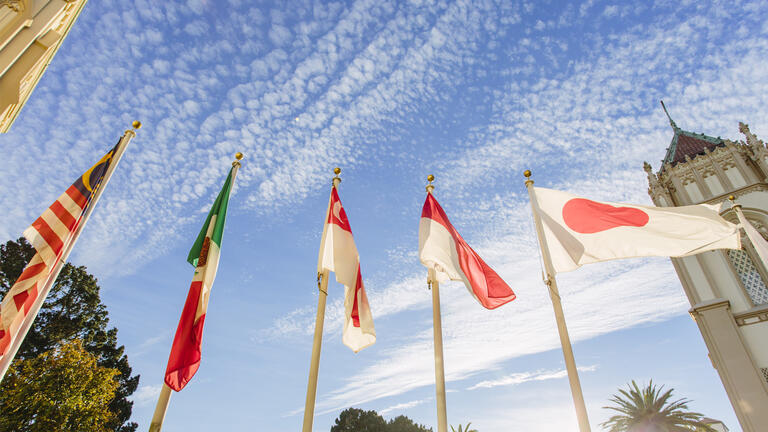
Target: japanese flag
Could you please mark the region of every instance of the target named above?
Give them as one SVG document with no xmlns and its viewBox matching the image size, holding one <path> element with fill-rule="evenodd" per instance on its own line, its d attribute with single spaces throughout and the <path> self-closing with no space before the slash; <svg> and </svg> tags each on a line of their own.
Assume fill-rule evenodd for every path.
<svg viewBox="0 0 768 432">
<path fill-rule="evenodd" d="M 556 272 L 567 272 L 589 263 L 624 258 L 652 256 L 667 256 L 676 257 L 687 256 L 716 249 L 737 249 L 741 247 L 738 227 L 719 216 L 720 205 L 703 204 L 677 207 L 657 207 L 594 201 L 556 190 L 536 187 L 534 191 L 537 204 L 536 212 L 540 215 L 547 246 Z"/>
</svg>

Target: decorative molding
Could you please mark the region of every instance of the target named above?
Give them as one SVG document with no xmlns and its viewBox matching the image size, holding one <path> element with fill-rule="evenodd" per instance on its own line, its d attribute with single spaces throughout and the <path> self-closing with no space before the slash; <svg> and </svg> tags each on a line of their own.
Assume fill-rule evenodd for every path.
<svg viewBox="0 0 768 432">
<path fill-rule="evenodd" d="M 22 12 L 24 9 L 24 3 L 20 0 L 0 0 L 0 7 L 6 6 L 12 10 L 16 12 Z"/>
<path fill-rule="evenodd" d="M 762 305 L 751 308 L 751 309 L 734 315 L 734 319 L 735 319 L 738 326 L 742 326 L 754 324 L 768 321 L 768 305 Z"/>
<path fill-rule="evenodd" d="M 728 199 L 729 195 L 732 195 L 736 198 L 754 192 L 759 192 L 764 191 L 768 192 L 768 183 L 763 183 L 761 182 L 742 187 L 733 191 L 721 194 L 703 202 L 707 204 L 717 204 L 722 202 Z"/>
</svg>

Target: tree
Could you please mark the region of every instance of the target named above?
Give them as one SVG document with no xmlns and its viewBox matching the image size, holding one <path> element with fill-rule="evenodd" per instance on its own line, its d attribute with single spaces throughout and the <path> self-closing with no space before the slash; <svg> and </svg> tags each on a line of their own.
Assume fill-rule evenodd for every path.
<svg viewBox="0 0 768 432">
<path fill-rule="evenodd" d="M 454 429 L 454 428 L 452 425 L 451 428 L 452 432 L 477 432 L 477 430 L 475 429 L 469 429 L 469 427 L 471 423 L 469 421 L 466 426 L 462 429 L 462 425 L 460 424 L 459 423 L 458 429 Z"/>
<path fill-rule="evenodd" d="M 17 360 L 11 365 L 3 381 L 4 388 L 0 395 L 0 404 L 3 408 L 0 417 L 0 430 L 23 432 L 79 432 L 85 430 L 95 432 L 106 432 L 113 430 L 107 426 L 114 420 L 115 413 L 109 410 L 109 404 L 114 399 L 119 383 L 115 378 L 120 374 L 117 369 L 99 366 L 96 357 L 84 349 L 81 341 L 73 340 L 32 358 Z"/>
<path fill-rule="evenodd" d="M 331 427 L 331 432 L 432 432 L 432 429 L 425 426 L 416 424 L 409 418 L 402 415 L 393 419 L 388 422 L 374 410 L 366 411 L 355 408 L 348 408 L 340 413 L 339 417 L 335 421 L 335 425 Z"/>
<path fill-rule="evenodd" d="M 615 406 L 602 407 L 620 413 L 611 417 L 600 425 L 610 432 L 682 432 L 686 431 L 715 432 L 713 428 L 701 421 L 703 414 L 687 411 L 690 400 L 684 398 L 670 402 L 674 388 L 663 392 L 663 386 L 658 387 L 651 382 L 641 390 L 634 380 L 626 389 L 619 389 L 619 395 L 614 394 L 610 400 Z"/>
<path fill-rule="evenodd" d="M 387 422 L 377 412 L 372 410 L 368 411 L 364 411 L 356 408 L 348 408 L 340 413 L 339 417 L 335 421 L 335 425 L 331 427 L 330 432 L 386 432 Z"/>
<path fill-rule="evenodd" d="M 388 432 L 432 432 L 432 428 L 428 428 L 423 425 L 417 424 L 412 420 L 405 416 L 401 415 L 396 417 L 388 422 L 386 430 Z"/>
<path fill-rule="evenodd" d="M 139 425 L 129 421 L 131 415 L 133 402 L 127 398 L 136 391 L 139 380 L 139 375 L 131 375 L 132 371 L 123 347 L 117 345 L 117 328 L 108 328 L 109 321 L 106 306 L 101 302 L 99 294 L 100 288 L 96 279 L 83 266 L 77 267 L 67 263 L 63 268 L 19 350 L 15 361 L 35 358 L 42 353 L 50 351 L 55 347 L 69 341 L 80 340 L 84 349 L 95 356 L 99 366 L 119 370 L 117 378 L 119 385 L 109 405 L 109 409 L 114 415 L 108 425 L 111 432 L 134 432 Z M 0 296 L 4 296 L 21 273 L 26 264 L 35 254 L 35 250 L 23 237 L 16 241 L 9 241 L 0 247 Z M 4 381 L 0 387 L 0 393 L 5 390 L 6 384 Z M 7 408 L 0 403 L 0 412 Z"/>
</svg>

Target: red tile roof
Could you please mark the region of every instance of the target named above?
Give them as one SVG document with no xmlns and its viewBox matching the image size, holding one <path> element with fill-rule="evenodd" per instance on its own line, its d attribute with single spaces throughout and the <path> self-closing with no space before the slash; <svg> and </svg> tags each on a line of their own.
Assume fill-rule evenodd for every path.
<svg viewBox="0 0 768 432">
<path fill-rule="evenodd" d="M 717 147 L 725 144 L 722 139 L 710 137 L 706 135 L 684 131 L 675 127 L 675 135 L 671 143 L 664 161 L 666 163 L 668 162 L 674 165 L 680 162 L 684 162 L 686 156 L 693 157 L 699 154 L 703 154 L 705 149 L 712 150 Z"/>
</svg>

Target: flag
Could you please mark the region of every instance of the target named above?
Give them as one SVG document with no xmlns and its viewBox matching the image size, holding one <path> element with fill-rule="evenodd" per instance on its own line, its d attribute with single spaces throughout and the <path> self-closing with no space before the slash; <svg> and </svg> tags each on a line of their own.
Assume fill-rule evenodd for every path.
<svg viewBox="0 0 768 432">
<path fill-rule="evenodd" d="M 184 388 L 198 370 L 201 359 L 202 340 L 203 330 L 210 293 L 217 270 L 229 197 L 235 173 L 235 166 L 230 172 L 208 215 L 206 220 L 187 258 L 188 262 L 195 267 L 195 271 L 174 339 L 166 370 L 164 381 L 169 387 L 177 392 Z"/>
<path fill-rule="evenodd" d="M 335 186 L 332 188 L 320 246 L 318 264 L 318 273 L 321 274 L 327 271 L 335 273 L 337 282 L 345 286 L 345 319 L 343 331 L 343 343 L 356 352 L 375 343 L 376 337 L 372 316 L 361 274 L 359 256 L 348 219 L 340 200 Z"/>
<path fill-rule="evenodd" d="M 423 265 L 434 270 L 439 281 L 449 280 L 462 281 L 475 299 L 479 301 L 481 305 L 488 309 L 494 309 L 515 299 L 516 295 L 497 273 L 485 263 L 481 257 L 468 245 L 451 224 L 446 214 L 432 194 L 428 192 L 421 216 L 419 232 L 419 256 Z"/>
<path fill-rule="evenodd" d="M 681 257 L 721 248 L 740 249 L 740 238 L 737 225 L 728 222 L 719 216 L 720 205 L 703 204 L 677 207 L 657 207 L 594 201 L 556 190 L 535 187 L 534 191 L 538 207 L 536 211 L 540 217 L 555 272 L 564 272 L 573 270 L 584 264 L 615 259 L 648 256 L 664 256 Z"/>
<path fill-rule="evenodd" d="M 112 161 L 120 142 L 79 178 L 23 232 L 24 237 L 32 244 L 36 252 L 19 277 L 4 297 L 0 306 L 0 357 L 6 354 L 16 336 L 23 322 L 36 303 L 45 301 L 39 295 L 52 273 L 57 262 L 62 256 L 66 248 L 74 239 L 73 235 L 79 225 L 96 191 L 99 187 Z"/>
<path fill-rule="evenodd" d="M 759 232 L 745 217 L 740 209 L 736 213 L 741 224 L 744 229 L 746 234 L 753 246 L 764 266 L 768 269 L 768 243 Z"/>
</svg>

